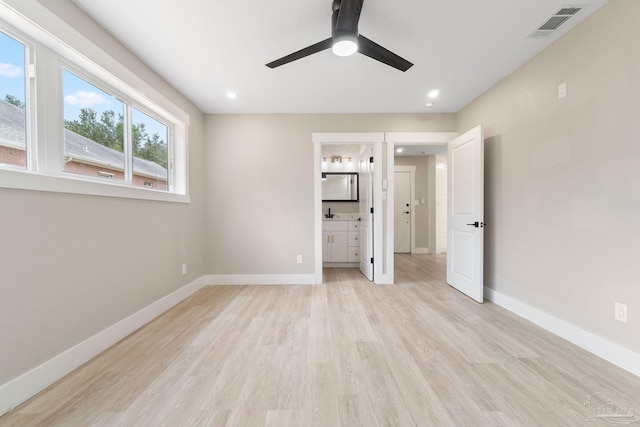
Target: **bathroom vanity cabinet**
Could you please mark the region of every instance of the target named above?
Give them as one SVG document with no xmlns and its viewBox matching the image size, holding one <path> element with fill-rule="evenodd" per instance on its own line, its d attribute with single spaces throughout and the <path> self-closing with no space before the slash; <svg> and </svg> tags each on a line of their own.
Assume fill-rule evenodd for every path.
<svg viewBox="0 0 640 427">
<path fill-rule="evenodd" d="M 323 221 L 323 263 L 359 263 L 360 241 L 360 225 L 359 221 L 355 220 L 328 219 Z"/>
</svg>

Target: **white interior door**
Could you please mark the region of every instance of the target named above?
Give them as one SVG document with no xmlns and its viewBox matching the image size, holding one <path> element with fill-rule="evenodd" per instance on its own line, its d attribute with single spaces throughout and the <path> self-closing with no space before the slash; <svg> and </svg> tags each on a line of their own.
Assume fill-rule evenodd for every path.
<svg viewBox="0 0 640 427">
<path fill-rule="evenodd" d="M 360 228 L 360 257 L 359 266 L 360 270 L 370 281 L 374 281 L 374 270 L 372 261 L 373 257 L 373 216 L 372 212 L 373 208 L 373 168 L 374 164 L 369 160 L 373 158 L 373 147 L 367 147 L 362 153 L 359 160 L 359 199 L 360 219 L 361 223 Z"/>
<path fill-rule="evenodd" d="M 407 172 L 395 172 L 394 177 L 394 192 L 395 196 L 394 203 L 394 252 L 399 253 L 411 253 L 411 173 Z"/>
<path fill-rule="evenodd" d="M 478 126 L 450 142 L 448 147 L 448 228 L 447 273 L 447 283 L 479 302 L 483 302 L 483 283 L 484 181 L 484 152 L 482 127 Z"/>
</svg>

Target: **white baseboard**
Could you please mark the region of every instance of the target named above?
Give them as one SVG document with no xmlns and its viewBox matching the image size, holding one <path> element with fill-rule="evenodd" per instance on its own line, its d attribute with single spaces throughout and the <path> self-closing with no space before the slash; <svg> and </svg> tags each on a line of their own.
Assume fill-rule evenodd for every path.
<svg viewBox="0 0 640 427">
<path fill-rule="evenodd" d="M 203 276 L 100 332 L 18 377 L 0 386 L 0 415 L 4 414 L 44 389 L 105 350 L 191 295 L 204 286 L 206 282 Z"/>
<path fill-rule="evenodd" d="M 259 274 L 251 275 L 238 275 L 231 274 L 227 275 L 209 275 L 204 277 L 205 283 L 207 285 L 315 285 L 315 274 L 303 274 L 299 275 L 293 274 L 289 274 L 271 275 L 267 274 L 263 275 Z"/>
<path fill-rule="evenodd" d="M 635 375 L 640 377 L 640 355 L 628 349 L 558 318 L 552 315 L 492 289 L 485 287 L 484 290 L 486 299 L 539 326 L 605 360 Z"/>
<path fill-rule="evenodd" d="M 323 267 L 334 268 L 359 268 L 359 263 L 357 262 L 323 262 Z"/>
<path fill-rule="evenodd" d="M 429 248 L 416 247 L 412 253 L 413 254 L 429 254 Z"/>
</svg>

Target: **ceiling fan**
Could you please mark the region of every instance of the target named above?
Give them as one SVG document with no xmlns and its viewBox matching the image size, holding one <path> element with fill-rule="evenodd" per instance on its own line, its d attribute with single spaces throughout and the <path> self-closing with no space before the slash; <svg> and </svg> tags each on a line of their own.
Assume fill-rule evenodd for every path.
<svg viewBox="0 0 640 427">
<path fill-rule="evenodd" d="M 414 65 L 412 63 L 379 45 L 358 33 L 358 24 L 364 0 L 333 0 L 332 7 L 332 36 L 324 40 L 266 64 L 267 67 L 274 68 L 294 61 L 330 48 L 339 56 L 348 56 L 358 52 L 375 60 L 379 61 L 404 72 Z"/>
</svg>

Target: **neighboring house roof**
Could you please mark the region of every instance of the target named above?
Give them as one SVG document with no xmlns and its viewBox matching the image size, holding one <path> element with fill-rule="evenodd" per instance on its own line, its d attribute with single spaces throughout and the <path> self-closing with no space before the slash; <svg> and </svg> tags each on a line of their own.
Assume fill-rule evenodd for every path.
<svg viewBox="0 0 640 427">
<path fill-rule="evenodd" d="M 25 115 L 24 110 L 17 107 L 5 101 L 0 99 L 0 145 L 1 145 L 24 150 L 25 142 L 24 140 L 25 136 Z"/>
<path fill-rule="evenodd" d="M 122 170 L 124 163 L 124 154 L 89 139 L 65 128 L 65 157 L 80 163 L 86 163 Z M 0 99 L 0 145 L 25 150 L 25 114 L 23 109 Z M 156 163 L 145 159 L 133 157 L 133 173 L 166 181 L 167 177 L 167 170 Z"/>
</svg>

